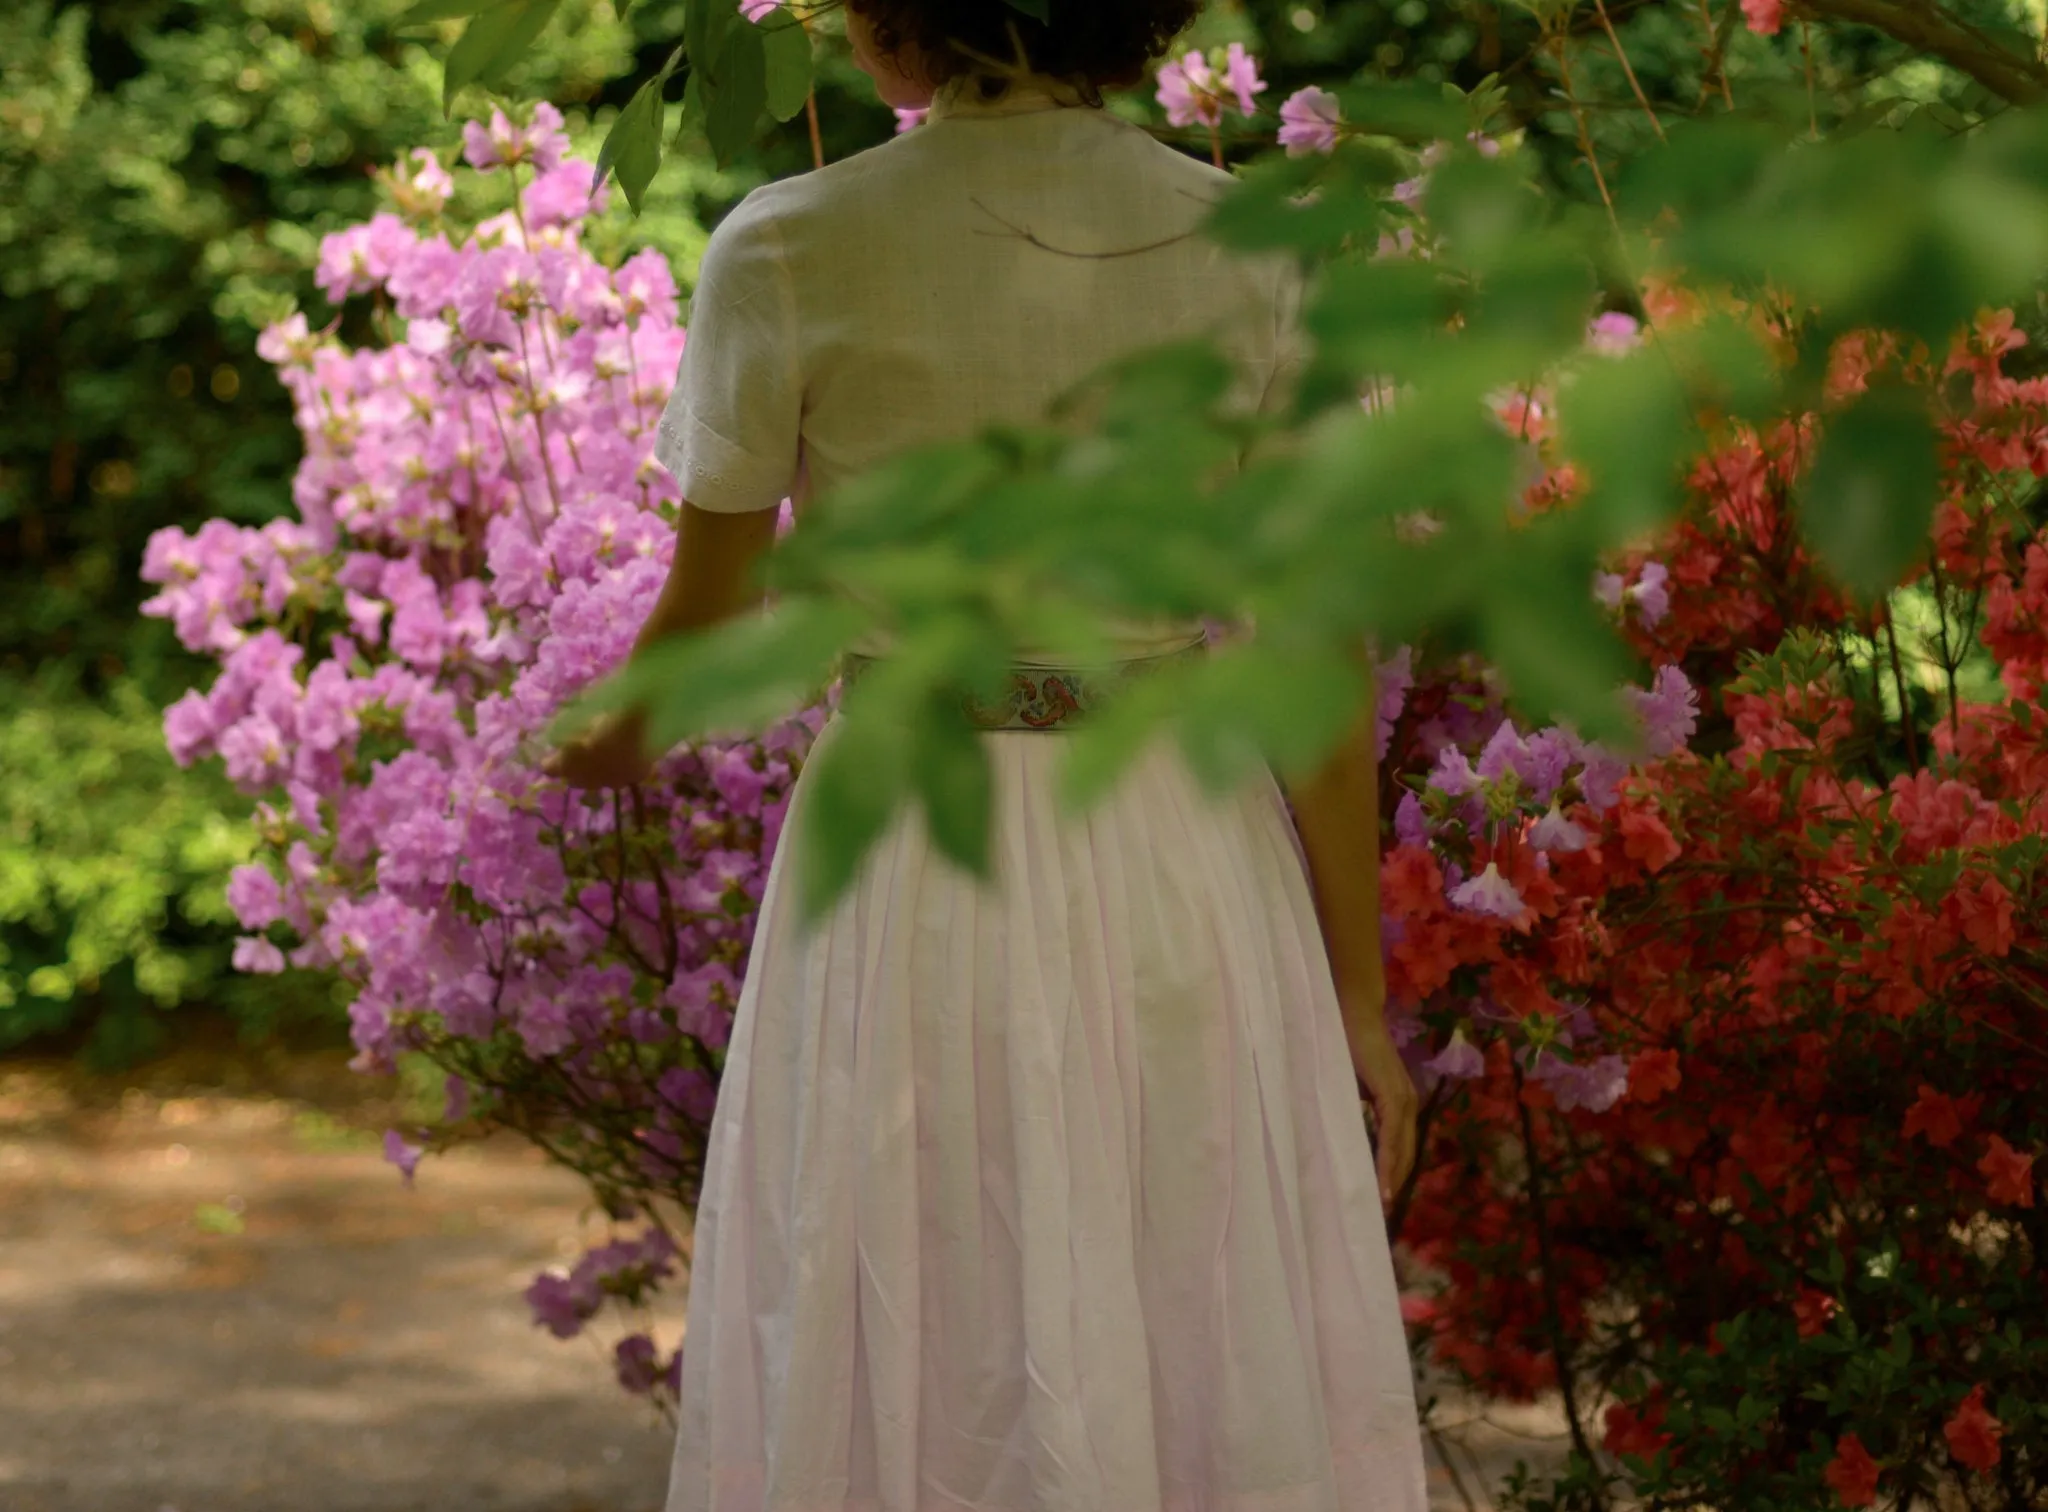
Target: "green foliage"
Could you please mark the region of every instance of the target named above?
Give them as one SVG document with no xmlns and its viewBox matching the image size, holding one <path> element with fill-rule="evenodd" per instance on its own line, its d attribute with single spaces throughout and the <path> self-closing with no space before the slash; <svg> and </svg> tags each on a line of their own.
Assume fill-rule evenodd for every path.
<svg viewBox="0 0 2048 1512">
<path fill-rule="evenodd" d="M 223 1007 L 250 1033 L 273 1027 L 283 1018 L 332 1013 L 323 987 L 293 978 L 239 977 L 228 969 L 235 923 L 223 895 L 228 872 L 256 848 L 247 808 L 213 764 L 182 772 L 164 750 L 159 713 L 134 683 L 122 681 L 102 708 L 73 695 L 0 683 L 0 1051 L 49 1034 L 81 1041 L 93 1059 L 116 1063 L 149 1052 L 163 1040 L 169 1011 L 194 1004 Z"/>
<path fill-rule="evenodd" d="M 1671 518 L 1686 463 L 1705 443 L 1701 414 L 1771 416 L 1816 405 L 1816 362 L 1774 363 L 1755 325 L 1709 320 L 1617 362 L 1581 350 L 1603 268 L 1674 271 L 1790 311 L 1801 352 L 1872 324 L 1941 339 L 1972 310 L 2025 295 L 2033 272 L 2000 252 L 1966 251 L 1951 230 L 2007 212 L 2023 225 L 2048 212 L 2048 116 L 2014 110 L 1962 137 L 1878 133 L 1816 143 L 1767 116 L 1692 121 L 1620 176 L 1613 215 L 1539 190 L 1520 155 L 1453 148 L 1434 169 L 1424 200 L 1433 248 L 1427 261 L 1383 262 L 1371 251 L 1386 213 L 1358 188 L 1401 168 L 1384 138 L 1259 173 L 1216 212 L 1216 233 L 1247 248 L 1291 247 L 1319 269 L 1305 316 L 1318 348 L 1292 411 L 1253 419 L 1218 411 L 1223 375 L 1212 354 L 1185 347 L 1141 355 L 1087 387 L 1093 428 L 1006 427 L 903 458 L 814 507 L 770 561 L 771 580 L 804 627 L 827 623 L 806 605 L 852 597 L 896 637 L 889 679 L 870 676 L 842 710 L 848 731 L 818 770 L 809 907 L 829 901 L 900 803 L 920 803 L 949 852 L 971 862 L 977 752 L 932 739 L 925 728 L 943 690 L 1024 640 L 1018 605 L 1052 599 L 1089 615 L 1251 617 L 1259 640 L 1227 650 L 1072 741 L 1075 797 L 1102 790 L 1152 731 L 1170 729 L 1204 778 L 1220 786 L 1255 757 L 1298 773 L 1327 753 L 1350 713 L 1323 668 L 1362 636 L 1477 651 L 1496 665 L 1532 721 L 1558 716 L 1611 740 L 1628 730 L 1614 693 L 1630 662 L 1587 591 L 1598 558 Z M 1809 539 L 1838 576 L 1870 595 L 1890 588 L 1925 536 L 1934 490 L 1931 420 L 1879 392 L 1832 419 L 1800 515 Z M 830 648 L 805 636 L 776 651 L 751 627 L 726 625 L 697 639 L 652 695 L 665 730 L 695 733 L 707 708 L 736 708 L 735 667 L 765 686 L 797 686 Z M 1587 507 L 1534 513 L 1507 507 L 1527 474 L 1491 404 L 1540 380 L 1556 386 L 1559 423 L 1592 486 Z M 1397 539 L 1397 517 L 1431 509 L 1447 527 L 1423 543 Z M 1390 405 L 1360 408 L 1359 393 L 1392 382 Z M 1382 120 L 1416 109 L 1414 90 L 1399 90 Z"/>
<path fill-rule="evenodd" d="M 92 685 L 127 673 L 168 701 L 191 675 L 160 623 L 136 621 L 140 551 L 151 529 L 218 516 L 257 522 L 285 510 L 298 455 L 288 396 L 253 350 L 261 327 L 298 304 L 321 309 L 311 278 L 323 234 L 367 218 L 377 203 L 371 172 L 417 146 L 459 152 L 459 124 L 443 117 L 440 58 L 460 19 L 401 28 L 406 0 L 121 0 L 94 4 L 31 0 L 0 8 L 0 672 L 24 675 L 62 665 Z M 560 102 L 579 144 L 608 127 L 631 93 L 625 82 L 662 10 L 646 4 L 621 23 L 606 0 L 563 0 L 556 22 L 505 76 L 509 88 Z M 758 169 L 729 177 L 685 158 L 637 224 L 619 204 L 612 236 L 620 254 L 653 241 L 688 273 L 703 242 L 702 220 L 753 183 Z M 488 112 L 489 97 L 473 86 L 456 101 L 460 113 Z"/>
</svg>

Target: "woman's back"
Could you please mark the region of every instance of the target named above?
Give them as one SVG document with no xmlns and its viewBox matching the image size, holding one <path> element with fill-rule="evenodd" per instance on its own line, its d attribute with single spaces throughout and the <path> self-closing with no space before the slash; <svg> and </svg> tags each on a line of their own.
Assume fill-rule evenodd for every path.
<svg viewBox="0 0 2048 1512">
<path fill-rule="evenodd" d="M 791 492 L 798 505 L 908 446 L 968 436 L 989 422 L 1040 420 L 1052 398 L 1108 362 L 1157 343 L 1214 332 L 1242 373 L 1238 402 L 1256 404 L 1271 383 L 1286 351 L 1289 281 L 1284 263 L 1229 254 L 1198 228 L 1231 179 L 1101 109 L 1061 103 L 1056 86 L 1024 80 L 990 103 L 964 78 L 941 91 L 924 126 L 841 162 L 755 190 L 714 232 L 690 314 L 691 348 L 664 426 L 663 457 L 692 501 L 708 508 L 752 508 Z M 1187 641 L 1190 626 L 1127 627 L 1123 654 Z"/>
</svg>

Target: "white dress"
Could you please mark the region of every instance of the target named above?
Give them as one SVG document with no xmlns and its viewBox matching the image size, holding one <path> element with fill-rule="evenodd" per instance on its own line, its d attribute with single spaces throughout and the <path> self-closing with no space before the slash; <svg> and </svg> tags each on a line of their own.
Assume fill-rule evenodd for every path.
<svg viewBox="0 0 2048 1512">
<path fill-rule="evenodd" d="M 813 933 L 799 927 L 793 862 L 810 790 L 800 778 L 766 889 L 723 1074 L 695 1231 L 669 1512 L 1420 1512 L 1428 1502 L 1415 1393 L 1368 1136 L 1299 842 L 1269 774 L 1211 802 L 1167 741 L 1145 752 L 1102 806 L 1075 820 L 1055 807 L 1059 732 L 984 732 L 995 772 L 994 883 L 981 886 L 937 852 L 913 810 L 885 835 L 846 897 Z M 948 89 L 924 124 L 879 148 L 750 194 L 710 238 L 658 455 L 699 507 L 743 511 L 806 498 L 900 447 L 1038 413 L 1046 400 L 1108 358 L 1212 328 L 1241 361 L 1249 403 L 1289 375 L 1294 281 L 1275 264 L 1238 261 L 1190 231 L 1227 178 L 1109 115 L 1024 87 L 993 104 Z M 1130 625 L 1127 655 L 1188 643 L 1199 625 Z"/>
</svg>

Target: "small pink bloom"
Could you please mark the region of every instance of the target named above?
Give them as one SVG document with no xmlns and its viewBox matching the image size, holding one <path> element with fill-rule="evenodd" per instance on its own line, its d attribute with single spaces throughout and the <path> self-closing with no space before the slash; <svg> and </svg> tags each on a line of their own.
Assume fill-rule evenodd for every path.
<svg viewBox="0 0 2048 1512">
<path fill-rule="evenodd" d="M 1592 320 L 1588 333 L 1588 343 L 1594 350 L 1606 353 L 1614 353 L 1629 350 L 1640 342 L 1640 326 L 1634 317 L 1624 312 L 1608 311 Z"/>
<path fill-rule="evenodd" d="M 1241 43 L 1233 42 L 1227 48 L 1223 83 L 1235 94 L 1240 112 L 1247 118 L 1257 113 L 1255 96 L 1269 87 L 1258 73 L 1256 60 L 1249 55 Z"/>
<path fill-rule="evenodd" d="M 1448 900 L 1454 907 L 1505 920 L 1513 920 L 1521 915 L 1527 905 L 1513 884 L 1500 874 L 1496 863 L 1490 861 L 1482 873 L 1461 883 L 1449 893 Z"/>
<path fill-rule="evenodd" d="M 1281 124 L 1277 139 L 1291 157 L 1310 152 L 1331 152 L 1336 145 L 1341 118 L 1338 99 L 1334 94 L 1315 86 L 1306 86 L 1288 97 L 1279 108 Z"/>
<path fill-rule="evenodd" d="M 896 132 L 900 134 L 922 124 L 926 118 L 928 108 L 905 108 L 898 107 L 893 111 L 897 119 Z"/>
<path fill-rule="evenodd" d="M 1216 77 L 1202 53 L 1192 51 L 1159 67 L 1156 98 L 1166 111 L 1169 123 L 1176 126 L 1187 126 L 1199 123 L 1214 126 L 1221 121 L 1221 103 L 1216 91 Z"/>
<path fill-rule="evenodd" d="M 1783 0 L 1741 0 L 1741 7 L 1748 27 L 1751 31 L 1763 35 L 1776 35 L 1780 29 L 1782 22 Z"/>
</svg>

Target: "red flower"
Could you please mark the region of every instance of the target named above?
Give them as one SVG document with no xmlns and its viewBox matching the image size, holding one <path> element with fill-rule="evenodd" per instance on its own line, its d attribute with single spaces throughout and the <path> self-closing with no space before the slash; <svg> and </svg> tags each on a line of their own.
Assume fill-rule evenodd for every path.
<svg viewBox="0 0 2048 1512">
<path fill-rule="evenodd" d="M 1618 826 L 1625 854 L 1652 873 L 1659 871 L 1679 855 L 1680 847 L 1662 820 L 1654 812 L 1629 806 L 1620 812 Z"/>
<path fill-rule="evenodd" d="M 2010 952 L 2015 941 L 2013 900 L 2011 894 L 1995 877 L 1983 876 L 1974 883 L 1961 885 L 1950 895 L 1948 902 L 1965 937 L 1979 950 L 1993 956 L 2002 957 Z"/>
<path fill-rule="evenodd" d="M 1673 1048 L 1658 1048 L 1640 1052 L 1631 1060 L 1628 1081 L 1628 1095 L 1636 1101 L 1653 1102 L 1664 1093 L 1674 1090 L 1680 1085 L 1679 1056 Z"/>
<path fill-rule="evenodd" d="M 1436 911 L 1444 907 L 1443 874 L 1436 860 L 1423 846 L 1403 844 L 1390 852 L 1382 862 L 1380 882 L 1382 897 L 1388 910 L 1398 917 L 1411 917 Z"/>
<path fill-rule="evenodd" d="M 1908 1138 L 1920 1133 L 1935 1147 L 1945 1148 L 1958 1138 L 1975 1115 L 1982 1102 L 1981 1094 L 1971 1094 L 1960 1098 L 1944 1095 L 1928 1084 L 1919 1085 L 1917 1100 L 1907 1111 L 1902 1127 L 1902 1136 Z"/>
<path fill-rule="evenodd" d="M 1625 1403 L 1613 1403 L 1605 1410 L 1603 1446 L 1616 1456 L 1632 1454 L 1649 1457 L 1671 1441 L 1671 1435 L 1658 1431 L 1663 1415 L 1662 1402 L 1649 1404 L 1640 1415 L 1635 1408 Z"/>
<path fill-rule="evenodd" d="M 1984 1407 L 1983 1400 L 1985 1385 L 1979 1382 L 1958 1406 L 1955 1412 L 1944 1425 L 1943 1432 L 1952 1455 L 1965 1466 L 1980 1471 L 1987 1471 L 1998 1463 L 2001 1453 L 1998 1441 L 2004 1425 Z"/>
<path fill-rule="evenodd" d="M 2033 1154 L 2021 1155 L 2000 1136 L 1992 1135 L 1986 1152 L 1976 1167 L 1986 1178 L 1987 1189 L 1993 1200 L 2031 1208 L 2034 1204 L 2032 1168 L 2034 1158 Z"/>
<path fill-rule="evenodd" d="M 1855 1433 L 1846 1433 L 1838 1441 L 1835 1457 L 1824 1470 L 1824 1481 L 1835 1493 L 1839 1504 L 1846 1507 L 1869 1506 L 1875 1501 L 1878 1466 Z"/>
<path fill-rule="evenodd" d="M 1833 1296 L 1809 1287 L 1802 1286 L 1794 1303 L 1794 1312 L 1798 1335 L 1803 1338 L 1813 1336 L 1825 1330 L 1828 1322 L 1837 1310 L 1838 1304 Z"/>
</svg>

